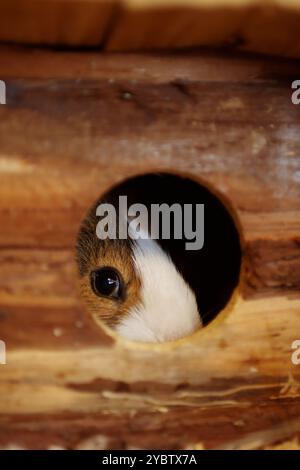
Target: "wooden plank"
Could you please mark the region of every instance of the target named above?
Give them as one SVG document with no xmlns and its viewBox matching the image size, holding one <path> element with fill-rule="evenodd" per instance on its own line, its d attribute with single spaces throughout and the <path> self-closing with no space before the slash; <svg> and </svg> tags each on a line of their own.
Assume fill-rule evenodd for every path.
<svg viewBox="0 0 300 470">
<path fill-rule="evenodd" d="M 275 311 L 270 311 L 270 299 L 241 304 L 222 326 L 171 347 L 164 345 L 144 347 L 118 342 L 113 346 L 95 349 L 73 348 L 69 350 L 43 351 L 39 349 L 14 351 L 9 353 L 9 366 L 1 368 L 1 391 L 6 400 L 1 400 L 0 411 L 1 416 L 0 443 L 48 447 L 57 444 L 74 447 L 87 437 L 94 438 L 99 434 L 107 437 L 107 447 L 112 439 L 118 440 L 121 432 L 123 446 L 159 447 L 161 444 L 154 429 L 163 429 L 167 448 L 193 446 L 200 441 L 204 447 L 232 445 L 234 441 L 255 432 L 264 432 L 256 446 L 268 445 L 270 429 L 279 427 L 279 435 L 272 442 L 299 434 L 299 419 L 296 430 L 292 423 L 299 415 L 299 375 L 296 367 L 291 364 L 289 347 L 283 350 L 293 340 L 299 320 L 299 300 L 293 302 L 277 298 Z M 289 319 L 283 332 L 282 318 Z M 150 364 L 163 364 L 163 367 L 151 367 Z M 39 437 L 38 432 L 42 429 L 48 429 Z M 58 428 L 53 429 L 53 422 L 59 423 Z M 257 318 L 261 319 L 257 329 Z M 146 426 L 143 433 L 140 426 Z M 138 431 L 132 433 L 132 427 Z M 178 423 L 181 430 L 178 434 Z"/>
<path fill-rule="evenodd" d="M 7 105 L 0 108 L 0 338 L 6 340 L 8 365 L 0 367 L 0 445 L 42 448 L 58 445 L 64 447 L 160 447 L 160 435 L 164 432 L 166 448 L 207 447 L 262 447 L 299 437 L 299 389 L 300 369 L 291 362 L 291 343 L 299 337 L 300 235 L 300 158 L 299 107 L 292 105 L 290 83 L 300 72 L 299 63 L 248 57 L 201 54 L 127 55 L 33 51 L 3 48 L 0 52 L 0 77 L 7 82 Z M 112 185 L 131 175 L 154 170 L 168 170 L 190 175 L 214 186 L 233 206 L 239 218 L 245 245 L 245 267 L 239 289 L 228 309 L 203 331 L 176 343 L 148 346 L 125 342 L 94 325 L 78 299 L 74 247 L 79 224 L 91 203 Z"/>
<path fill-rule="evenodd" d="M 293 57 L 299 57 L 300 50 L 299 45 L 298 30 L 300 5 L 298 0 L 292 1 L 281 0 L 277 1 L 221 0 L 190 0 L 183 2 L 179 0 L 124 0 L 121 5 L 120 13 L 115 15 L 114 22 L 107 40 L 107 48 L 111 50 L 146 50 L 158 48 L 179 48 L 203 45 L 207 46 L 218 45 L 264 53 Z"/>
<path fill-rule="evenodd" d="M 89 46 L 97 44 L 100 45 L 104 40 L 106 34 L 106 30 L 111 20 L 113 12 L 113 2 L 109 1 L 96 1 L 58 0 L 2 0 L 0 7 L 0 41 L 6 42 L 32 44 L 55 45 L 66 45 L 73 46 L 77 45 Z"/>
<path fill-rule="evenodd" d="M 191 47 L 198 46 L 225 46 L 265 53 L 293 57 L 300 57 L 299 27 L 298 29 L 300 7 L 299 0 L 230 0 L 173 0 L 19 0 L 2 0 L 0 7 L 0 41 L 9 43 L 69 46 L 91 46 L 120 51 Z"/>
<path fill-rule="evenodd" d="M 67 70 L 60 55 L 47 53 L 46 57 L 55 68 L 51 67 L 53 78 L 44 79 L 44 54 L 25 52 L 26 63 L 35 62 L 36 68 L 31 79 L 14 79 L 16 73 L 22 74 L 21 66 L 10 67 L 11 63 L 20 64 L 3 49 L 2 75 L 6 80 L 8 88 L 8 106 L 0 108 L 1 117 L 2 167 L 0 211 L 3 222 L 0 240 L 3 247 L 61 246 L 67 248 L 74 241 L 80 221 L 89 206 L 104 190 L 124 177 L 147 170 L 178 170 L 202 177 L 222 191 L 233 203 L 242 222 L 245 240 L 249 247 L 258 282 L 263 286 L 299 287 L 299 264 L 297 256 L 284 284 L 282 268 L 286 255 L 296 252 L 299 235 L 299 189 L 298 174 L 300 170 L 299 151 L 299 108 L 291 104 L 288 77 L 298 74 L 299 65 L 282 61 L 277 64 L 280 71 L 275 81 L 269 80 L 277 62 L 238 58 L 234 60 L 204 56 L 202 75 L 198 76 L 201 67 L 196 56 L 174 55 L 164 59 L 137 56 L 137 69 L 143 69 L 140 79 L 134 79 L 131 67 L 135 57 L 107 56 L 96 60 L 94 53 L 84 59 L 79 55 L 63 54 L 66 63 L 73 64 Z M 90 78 L 72 79 L 72 70 L 85 74 L 92 60 L 97 63 Z M 226 72 L 223 81 L 215 76 L 221 66 Z M 170 62 L 173 66 L 172 75 L 165 65 L 160 75 L 161 64 Z M 265 267 L 264 246 L 268 253 L 268 262 L 272 269 Z M 22 224 L 22 230 L 15 231 L 16 221 Z M 211 74 L 216 81 L 206 82 Z M 178 63 L 178 73 L 175 72 L 175 58 Z M 123 76 L 118 77 L 118 66 Z M 280 247 L 279 252 L 269 247 Z M 130 92 L 130 99 L 123 99 Z M 114 167 L 113 178 L 110 165 Z M 19 56 L 16 49 L 15 59 Z"/>
</svg>

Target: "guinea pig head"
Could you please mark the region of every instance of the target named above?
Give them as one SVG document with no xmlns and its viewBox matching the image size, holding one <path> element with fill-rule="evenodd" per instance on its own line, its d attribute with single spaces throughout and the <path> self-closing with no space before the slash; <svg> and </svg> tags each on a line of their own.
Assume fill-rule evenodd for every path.
<svg viewBox="0 0 300 470">
<path fill-rule="evenodd" d="M 149 238 L 145 239 L 131 240 L 107 239 L 101 240 L 96 237 L 96 220 L 94 216 L 90 216 L 84 223 L 80 231 L 77 248 L 77 259 L 80 277 L 80 290 L 89 310 L 96 321 L 104 322 L 121 336 L 134 341 L 149 342 L 162 342 L 178 339 L 194 332 L 202 326 L 201 319 L 197 306 L 195 295 L 178 270 L 169 256 L 161 247 L 158 242 Z"/>
</svg>

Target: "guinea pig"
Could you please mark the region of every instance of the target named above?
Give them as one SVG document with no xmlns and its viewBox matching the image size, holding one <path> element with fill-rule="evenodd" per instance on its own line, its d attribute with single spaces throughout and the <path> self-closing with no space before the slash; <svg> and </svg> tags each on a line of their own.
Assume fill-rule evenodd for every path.
<svg viewBox="0 0 300 470">
<path fill-rule="evenodd" d="M 124 240 L 116 239 L 109 239 L 101 240 L 96 237 L 96 226 L 97 222 L 94 209 L 85 221 L 80 231 L 77 249 L 77 259 L 80 276 L 80 286 L 81 294 L 96 321 L 101 320 L 121 336 L 133 341 L 148 342 L 161 342 L 179 339 L 192 333 L 202 326 L 201 318 L 198 309 L 195 295 L 180 273 L 169 255 L 160 245 L 158 241 L 149 238 L 136 240 L 129 238 Z"/>
<path fill-rule="evenodd" d="M 77 260 L 79 271 L 81 294 L 96 321 L 101 320 L 122 336 L 131 340 L 146 342 L 160 342 L 174 340 L 188 335 L 211 322 L 228 303 L 239 281 L 242 253 L 239 233 L 230 212 L 220 199 L 211 189 L 188 178 L 166 173 L 149 173 L 130 178 L 118 184 L 100 198 L 87 215 L 79 231 L 77 250 Z M 162 230 L 157 237 L 147 237 L 140 239 L 116 237 L 102 239 L 96 235 L 99 221 L 98 206 L 108 203 L 119 209 L 119 213 L 124 214 L 118 202 L 124 194 L 128 200 L 128 207 L 141 203 L 146 206 L 149 215 L 153 206 L 165 204 L 169 207 L 179 202 L 181 206 L 201 204 L 205 206 L 203 224 L 204 242 L 202 248 L 190 250 L 186 248 L 186 242 L 190 240 L 185 231 L 183 239 L 174 235 L 170 238 L 165 238 Z M 143 230 L 152 234 L 151 217 Z M 130 215 L 128 211 L 125 217 L 126 223 L 130 223 Z"/>
</svg>

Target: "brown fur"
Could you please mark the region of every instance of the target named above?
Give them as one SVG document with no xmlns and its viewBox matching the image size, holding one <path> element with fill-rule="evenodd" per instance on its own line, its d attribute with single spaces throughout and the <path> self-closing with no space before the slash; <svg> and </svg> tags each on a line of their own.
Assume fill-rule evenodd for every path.
<svg viewBox="0 0 300 470">
<path fill-rule="evenodd" d="M 95 319 L 104 321 L 108 326 L 113 327 L 117 325 L 120 321 L 130 310 L 134 306 L 140 304 L 140 293 L 141 281 L 136 272 L 134 266 L 131 247 L 128 240 L 101 240 L 97 238 L 96 231 L 96 227 L 99 220 L 96 216 L 96 205 L 90 212 L 83 223 L 79 233 L 77 247 L 77 261 L 80 278 L 80 291 L 89 311 Z M 106 266 L 116 268 L 122 275 L 125 285 L 125 297 L 121 300 L 116 300 L 98 296 L 93 292 L 90 282 L 90 274 L 92 270 Z"/>
</svg>

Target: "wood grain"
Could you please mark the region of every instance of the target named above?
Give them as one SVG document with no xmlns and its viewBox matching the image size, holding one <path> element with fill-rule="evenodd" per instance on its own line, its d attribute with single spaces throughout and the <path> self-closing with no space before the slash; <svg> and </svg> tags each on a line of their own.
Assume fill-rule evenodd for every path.
<svg viewBox="0 0 300 470">
<path fill-rule="evenodd" d="M 110 22 L 113 13 L 114 5 L 113 1 L 104 1 L 52 0 L 2 0 L 0 7 L 0 41 L 5 42 L 32 44 L 79 46 L 77 45 L 91 46 L 97 44 L 101 44 L 104 40 L 106 34 L 106 30 Z"/>
<path fill-rule="evenodd" d="M 298 57 L 300 52 L 299 45 L 298 30 L 300 5 L 298 0 L 292 1 L 281 0 L 277 1 L 219 0 L 189 0 L 184 2 L 176 0 L 143 0 L 124 0 L 121 4 L 120 11 L 115 13 L 107 38 L 106 47 L 110 50 L 145 50 L 161 48 L 179 48 L 204 45 L 208 46 L 226 46 L 232 49 L 240 49 L 283 56 Z"/>
<path fill-rule="evenodd" d="M 7 83 L 7 105 L 0 108 L 0 336 L 7 344 L 7 365 L 0 367 L 0 447 L 46 448 L 51 447 L 159 448 L 163 433 L 165 448 L 259 448 L 296 440 L 300 434 L 299 399 L 300 368 L 291 363 L 291 344 L 300 335 L 300 157 L 300 107 L 292 105 L 290 83 L 300 75 L 299 62 L 205 53 L 149 55 L 76 53 L 0 48 L 0 75 Z M 75 238 L 82 218 L 93 201 L 114 184 L 131 175 L 154 170 L 168 170 L 190 175 L 214 186 L 233 207 L 239 219 L 244 243 L 245 266 L 238 292 L 227 310 L 203 331 L 176 343 L 151 346 L 132 344 L 109 335 L 94 325 L 78 299 L 74 252 Z"/>
<path fill-rule="evenodd" d="M 300 5 L 299 0 L 218 0 L 43 0 L 2 0 L 0 6 L 0 41 L 12 43 L 75 47 L 88 47 L 92 46 L 103 49 L 122 51 L 191 47 L 200 46 L 224 46 L 233 49 L 244 49 L 262 53 L 275 54 L 283 56 L 300 57 L 299 26 Z"/>
</svg>

